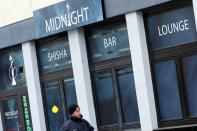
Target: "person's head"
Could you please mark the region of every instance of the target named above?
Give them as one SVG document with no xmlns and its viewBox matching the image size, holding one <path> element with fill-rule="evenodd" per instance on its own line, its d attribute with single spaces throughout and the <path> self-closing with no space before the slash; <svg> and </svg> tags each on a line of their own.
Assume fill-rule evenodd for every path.
<svg viewBox="0 0 197 131">
<path fill-rule="evenodd" d="M 74 117 L 81 118 L 80 107 L 77 105 L 71 105 L 69 108 L 69 114 L 72 116 L 70 117 Z"/>
</svg>

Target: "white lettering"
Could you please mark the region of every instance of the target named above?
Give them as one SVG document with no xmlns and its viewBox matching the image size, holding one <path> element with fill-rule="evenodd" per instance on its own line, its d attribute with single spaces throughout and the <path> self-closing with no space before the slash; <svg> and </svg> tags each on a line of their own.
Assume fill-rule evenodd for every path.
<svg viewBox="0 0 197 131">
<path fill-rule="evenodd" d="M 110 37 L 106 39 L 104 39 L 104 47 L 106 48 L 110 47 L 115 46 L 117 45 L 116 38 L 117 37 Z"/>
<path fill-rule="evenodd" d="M 9 112 L 5 112 L 5 116 L 8 117 L 13 116 L 17 116 L 18 115 L 18 111 L 11 111 Z"/>
<path fill-rule="evenodd" d="M 45 20 L 45 28 L 47 33 L 54 32 L 52 31 L 57 31 L 64 28 L 68 27 L 72 25 L 80 24 L 82 22 L 88 21 L 88 13 L 89 7 L 82 8 L 78 10 L 72 11 L 71 12 L 70 7 L 67 3 L 66 8 L 66 13 L 64 15 L 60 15 L 53 18 L 51 18 L 47 20 Z"/>
<path fill-rule="evenodd" d="M 55 17 L 55 29 L 58 30 L 61 28 L 61 21 L 60 23 L 61 18 L 59 17 Z"/>
<path fill-rule="evenodd" d="M 158 34 L 160 37 L 163 36 L 174 33 L 179 32 L 180 32 L 184 31 L 189 30 L 189 24 L 187 19 L 183 20 L 182 20 L 178 22 L 175 22 L 160 26 L 158 26 Z"/>
<path fill-rule="evenodd" d="M 187 18 L 185 21 L 184 19 L 185 29 L 188 30 L 189 30 L 189 26 L 188 28 L 189 24 Z"/>
<path fill-rule="evenodd" d="M 88 13 L 89 7 L 85 7 L 87 8 L 84 8 L 86 19 L 87 22 L 88 20 Z"/>
<path fill-rule="evenodd" d="M 51 32 L 52 31 L 51 27 L 52 29 L 52 22 L 50 18 L 49 23 L 46 19 L 45 22 L 46 28 L 46 32 Z"/>
<path fill-rule="evenodd" d="M 81 11 L 79 12 L 79 10 L 77 10 L 78 23 L 80 23 L 80 18 L 81 18 L 81 22 L 83 22 L 84 20 L 83 8 L 81 8 Z M 80 14 L 81 13 L 81 14 Z"/>
<path fill-rule="evenodd" d="M 67 15 L 65 13 L 65 16 L 60 16 L 61 20 L 61 28 L 65 27 L 63 26 L 67 27 Z"/>
<path fill-rule="evenodd" d="M 57 60 L 66 59 L 64 58 L 68 57 L 67 53 L 65 49 L 61 49 L 63 50 L 58 50 L 51 52 L 48 53 L 48 60 L 49 62 Z"/>
<path fill-rule="evenodd" d="M 75 25 L 78 23 L 77 18 L 77 17 L 73 15 L 76 14 L 76 11 L 73 11 L 71 14 L 71 22 L 74 26 Z"/>
</svg>

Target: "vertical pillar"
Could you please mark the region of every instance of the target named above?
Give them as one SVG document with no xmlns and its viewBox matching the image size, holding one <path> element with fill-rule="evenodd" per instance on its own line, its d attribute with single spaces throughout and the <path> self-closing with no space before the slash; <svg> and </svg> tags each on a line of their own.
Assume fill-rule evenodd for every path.
<svg viewBox="0 0 197 131">
<path fill-rule="evenodd" d="M 27 85 L 28 94 L 29 98 L 30 108 L 32 120 L 33 128 L 33 130 L 38 131 L 46 131 L 46 127 L 44 114 L 42 98 L 41 91 L 39 76 L 37 60 L 35 45 L 35 44 L 32 40 L 31 42 L 27 42 L 22 44 L 23 55 L 24 59 L 25 70 Z"/>
<path fill-rule="evenodd" d="M 192 0 L 193 4 L 194 13 L 195 17 L 194 15 L 195 18 L 196 26 L 197 29 L 197 0 Z"/>
<path fill-rule="evenodd" d="M 135 83 L 136 87 L 136 91 L 138 104 L 140 118 L 141 128 L 142 131 L 151 131 L 156 128 L 158 127 L 156 110 L 153 89 L 152 80 L 150 68 L 149 58 L 145 33 L 143 18 L 142 14 L 139 12 L 134 12 L 126 14 L 126 18 L 128 33 L 130 46 L 132 61 L 134 76 Z"/>
<path fill-rule="evenodd" d="M 0 109 L 0 131 L 3 131 L 3 126 L 2 115 L 4 114 L 1 114 L 1 110 L 3 109 Z"/>
<path fill-rule="evenodd" d="M 86 48 L 86 44 L 85 39 L 84 32 L 83 28 L 79 28 L 74 30 L 68 31 L 69 42 L 71 55 L 73 70 L 77 97 L 78 103 L 81 108 L 82 113 L 85 119 L 87 119 L 94 127 L 96 131 L 97 129 L 96 118 L 94 106 L 92 91 L 90 76 L 90 73 L 88 63 L 87 53 Z"/>
</svg>

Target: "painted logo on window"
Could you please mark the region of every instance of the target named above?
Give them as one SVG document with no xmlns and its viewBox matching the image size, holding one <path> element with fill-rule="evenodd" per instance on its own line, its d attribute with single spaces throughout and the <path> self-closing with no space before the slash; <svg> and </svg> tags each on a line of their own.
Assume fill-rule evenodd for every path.
<svg viewBox="0 0 197 131">
<path fill-rule="evenodd" d="M 10 64 L 9 73 L 9 77 L 11 80 L 13 86 L 17 85 L 16 84 L 17 70 L 17 69 L 14 65 L 14 59 L 10 54 L 9 58 Z"/>
</svg>

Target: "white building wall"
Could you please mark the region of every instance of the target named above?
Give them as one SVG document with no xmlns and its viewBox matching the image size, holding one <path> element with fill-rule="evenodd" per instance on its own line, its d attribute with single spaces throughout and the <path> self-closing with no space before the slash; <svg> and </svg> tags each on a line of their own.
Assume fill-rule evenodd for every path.
<svg viewBox="0 0 197 131">
<path fill-rule="evenodd" d="M 194 13 L 195 17 L 194 15 L 195 18 L 196 26 L 197 29 L 197 0 L 192 0 L 193 4 Z"/>
<path fill-rule="evenodd" d="M 2 123 L 3 125 L 2 118 L 3 113 L 2 115 L 1 113 L 1 108 L 0 111 L 0 131 L 3 131 L 3 126 Z"/>
<path fill-rule="evenodd" d="M 133 12 L 126 14 L 126 17 L 127 27 L 128 33 L 130 46 L 132 62 L 133 67 L 134 77 L 136 88 L 136 92 L 139 111 L 140 118 L 141 128 L 142 131 L 151 131 L 156 128 L 158 127 L 157 119 L 157 115 L 155 106 L 155 102 L 153 88 L 152 79 L 151 75 L 149 58 L 146 39 L 144 26 L 143 17 L 141 12 Z"/>
<path fill-rule="evenodd" d="M 35 44 L 32 40 L 31 42 L 27 42 L 22 44 L 22 48 L 24 60 L 25 72 L 26 77 L 28 94 L 29 98 L 30 107 L 32 122 L 34 131 L 46 131 L 46 127 L 44 114 L 43 103 L 42 99 L 41 88 L 40 84 L 38 67 L 37 60 L 35 45 Z"/>
<path fill-rule="evenodd" d="M 27 19 L 33 17 L 33 11 L 50 5 L 57 3 L 64 0 L 0 0 L 0 27 L 1 27 L 14 23 Z"/>
<path fill-rule="evenodd" d="M 85 119 L 88 120 L 95 129 L 95 131 L 97 131 L 97 127 L 96 118 L 95 112 L 93 99 L 91 82 L 90 77 L 90 73 L 89 68 L 87 55 L 86 44 L 85 39 L 84 32 L 83 28 L 79 28 L 74 30 L 68 31 L 69 43 L 71 55 L 72 64 L 73 68 L 74 78 L 76 90 L 77 97 L 78 103 L 81 109 L 81 111 Z"/>
</svg>

